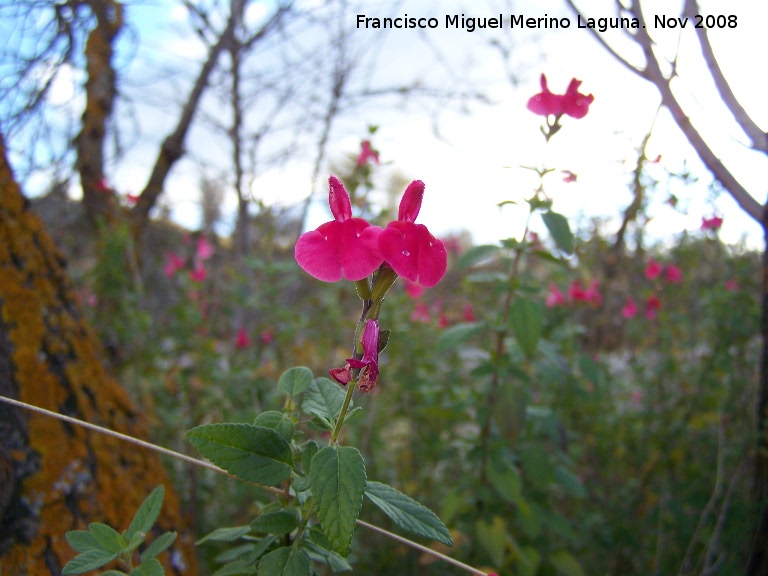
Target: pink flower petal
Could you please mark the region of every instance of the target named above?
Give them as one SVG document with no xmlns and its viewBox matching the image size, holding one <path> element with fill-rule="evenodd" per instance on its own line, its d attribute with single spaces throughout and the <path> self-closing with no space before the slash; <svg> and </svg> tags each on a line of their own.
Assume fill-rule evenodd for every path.
<svg viewBox="0 0 768 576">
<path fill-rule="evenodd" d="M 415 222 L 421 207 L 422 202 L 425 189 L 424 183 L 419 180 L 414 180 L 406 189 L 399 205 L 398 220 L 404 222 Z"/>
<path fill-rule="evenodd" d="M 379 249 L 382 257 L 395 271 L 398 275 L 426 287 L 431 287 L 437 284 L 445 274 L 447 267 L 447 253 L 442 242 L 431 235 L 425 225 L 408 222 L 394 221 L 389 223 L 386 229 L 382 231 L 379 237 Z"/>
</svg>

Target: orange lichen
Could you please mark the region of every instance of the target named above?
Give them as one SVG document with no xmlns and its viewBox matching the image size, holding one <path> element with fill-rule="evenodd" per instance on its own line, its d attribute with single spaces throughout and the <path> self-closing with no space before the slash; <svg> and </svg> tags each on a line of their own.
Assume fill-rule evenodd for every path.
<svg viewBox="0 0 768 576">
<path fill-rule="evenodd" d="M 79 308 L 73 288 L 66 275 L 61 254 L 43 228 L 40 219 L 29 210 L 8 165 L 5 150 L 0 139 L 0 330 L 5 331 L 6 349 L 0 348 L 0 354 L 7 354 L 12 376 L 8 392 L 25 402 L 76 417 L 136 437 L 146 437 L 143 416 L 102 363 L 103 352 Z M 158 528 L 183 532 L 173 549 L 183 558 L 184 569 L 171 565 L 168 553 L 162 556 L 167 573 L 195 574 L 196 562 L 189 537 L 183 534 L 185 527 L 177 500 L 158 456 L 129 444 L 37 414 L 19 414 L 26 423 L 28 446 L 8 451 L 16 467 L 32 454 L 40 465 L 21 479 L 21 496 L 27 501 L 36 526 L 30 542 L 19 536 L 0 559 L 0 574 L 55 574 L 75 554 L 64 538 L 65 531 L 84 528 L 92 521 L 106 522 L 121 531 L 127 528 L 131 515 L 150 491 L 159 484 L 166 485 L 166 497 Z"/>
</svg>

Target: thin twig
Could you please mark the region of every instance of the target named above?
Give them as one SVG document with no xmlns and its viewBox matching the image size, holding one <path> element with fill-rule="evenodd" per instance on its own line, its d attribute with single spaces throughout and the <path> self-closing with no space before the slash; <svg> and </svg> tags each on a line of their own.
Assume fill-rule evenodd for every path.
<svg viewBox="0 0 768 576">
<path fill-rule="evenodd" d="M 171 457 L 176 458 L 230 477 L 236 478 L 224 470 L 208 462 L 165 448 L 135 438 L 109 429 L 51 411 L 0 395 L 0 402 L 4 402 L 19 408 L 26 409 L 50 417 L 54 418 L 98 432 Z M 478 576 L 487 576 L 486 572 L 470 566 L 434 550 L 371 524 L 358 519 L 357 524 L 420 551 L 428 554 Z M 250 483 L 264 490 L 275 493 L 280 496 L 284 496 L 284 492 L 276 488 Z"/>
</svg>

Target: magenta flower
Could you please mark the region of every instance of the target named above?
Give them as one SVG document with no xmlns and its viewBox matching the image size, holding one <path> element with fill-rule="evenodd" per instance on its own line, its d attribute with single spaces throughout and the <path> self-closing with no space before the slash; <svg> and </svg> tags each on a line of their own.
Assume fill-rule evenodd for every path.
<svg viewBox="0 0 768 576">
<path fill-rule="evenodd" d="M 722 226 L 723 220 L 721 217 L 716 216 L 712 216 L 711 218 L 702 217 L 702 221 L 701 230 L 718 230 Z"/>
<path fill-rule="evenodd" d="M 470 303 L 467 303 L 464 308 L 462 315 L 462 322 L 473 322 L 477 321 L 477 318 Z"/>
<path fill-rule="evenodd" d="M 169 278 L 173 277 L 176 271 L 184 267 L 184 261 L 177 255 L 173 252 L 169 252 L 167 256 L 167 261 L 164 267 L 164 274 Z"/>
<path fill-rule="evenodd" d="M 416 300 L 416 299 L 420 298 L 424 291 L 424 287 L 420 285 L 410 281 L 406 280 L 405 285 L 405 290 L 409 298 Z"/>
<path fill-rule="evenodd" d="M 653 280 L 659 277 L 662 273 L 663 267 L 660 263 L 652 259 L 648 263 L 645 269 L 645 277 L 649 280 Z"/>
<path fill-rule="evenodd" d="M 334 282 L 343 279 L 355 281 L 365 278 L 374 272 L 383 261 L 378 245 L 381 229 L 360 218 L 352 218 L 351 213 L 351 203 L 349 195 L 343 184 L 334 176 L 329 177 L 329 203 L 334 220 L 323 224 L 314 231 L 306 232 L 299 237 L 295 247 L 295 258 L 300 267 L 317 279 L 327 282 Z"/>
<path fill-rule="evenodd" d="M 568 183 L 572 183 L 577 182 L 578 175 L 569 170 L 565 170 L 561 171 L 564 175 L 563 182 Z"/>
<path fill-rule="evenodd" d="M 358 166 L 362 166 L 366 164 L 369 159 L 373 160 L 377 164 L 379 164 L 379 157 L 378 152 L 372 148 L 370 140 L 363 140 L 361 143 L 361 151 L 358 157 L 357 164 Z"/>
<path fill-rule="evenodd" d="M 585 289 L 584 296 L 585 300 L 590 303 L 597 307 L 601 306 L 603 298 L 599 290 L 599 280 L 592 280 L 586 291 Z"/>
<path fill-rule="evenodd" d="M 200 261 L 204 261 L 208 259 L 212 256 L 214 252 L 214 248 L 205 236 L 201 236 L 197 241 L 196 250 L 196 259 Z"/>
<path fill-rule="evenodd" d="M 234 342 L 235 348 L 240 349 L 244 349 L 250 347 L 252 343 L 250 338 L 246 330 L 242 327 L 237 330 Z"/>
<path fill-rule="evenodd" d="M 189 272 L 189 276 L 192 281 L 197 282 L 204 282 L 207 276 L 207 272 L 202 262 L 196 261 L 194 269 Z"/>
<path fill-rule="evenodd" d="M 558 95 L 553 93 L 548 89 L 546 76 L 542 73 L 540 81 L 542 91 L 529 99 L 527 106 L 528 109 L 536 114 L 545 116 L 552 115 L 557 117 L 565 114 L 577 119 L 583 118 L 587 114 L 590 104 L 595 100 L 593 95 L 585 95 L 578 92 L 581 81 L 576 79 L 572 79 L 564 95 Z"/>
<path fill-rule="evenodd" d="M 737 291 L 740 287 L 737 281 L 733 279 L 730 279 L 725 282 L 724 286 L 726 290 L 731 291 Z"/>
<path fill-rule="evenodd" d="M 548 293 L 545 302 L 546 307 L 551 308 L 561 305 L 565 304 L 565 297 L 558 287 L 553 283 L 548 286 Z"/>
<path fill-rule="evenodd" d="M 431 315 L 429 309 L 425 303 L 419 302 L 414 308 L 412 312 L 410 317 L 413 322 L 429 323 L 431 320 Z"/>
<path fill-rule="evenodd" d="M 380 235 L 378 245 L 381 256 L 399 276 L 428 288 L 437 284 L 445 274 L 447 267 L 447 253 L 443 242 L 435 238 L 424 225 L 414 222 L 420 210 L 425 187 L 423 181 L 415 180 L 408 186 L 399 205 L 398 220 L 390 222 Z"/>
<path fill-rule="evenodd" d="M 634 298 L 628 297 L 621 311 L 622 317 L 627 320 L 633 318 L 638 312 L 638 308 Z"/>
<path fill-rule="evenodd" d="M 674 284 L 681 283 L 683 280 L 683 276 L 682 272 L 680 268 L 674 265 L 669 264 L 665 267 L 664 272 L 664 279 L 667 283 Z"/>
<path fill-rule="evenodd" d="M 347 359 L 347 363 L 353 368 L 361 369 L 361 371 L 358 377 L 358 387 L 361 392 L 370 392 L 375 386 L 379 373 L 378 362 L 378 358 L 380 338 L 380 328 L 377 320 L 369 319 L 366 323 L 362 337 L 363 355 L 360 360 L 353 358 Z"/>
<path fill-rule="evenodd" d="M 587 299 L 585 291 L 582 286 L 580 280 L 576 279 L 571 283 L 568 289 L 567 294 L 568 298 L 571 302 L 586 301 Z"/>
<path fill-rule="evenodd" d="M 657 296 L 653 295 L 646 300 L 645 309 L 645 317 L 650 320 L 655 319 L 662 305 L 661 301 Z"/>
</svg>

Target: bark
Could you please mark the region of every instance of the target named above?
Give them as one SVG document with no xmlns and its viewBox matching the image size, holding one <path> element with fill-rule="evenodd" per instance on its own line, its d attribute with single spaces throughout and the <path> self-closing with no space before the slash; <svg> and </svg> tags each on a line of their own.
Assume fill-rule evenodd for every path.
<svg viewBox="0 0 768 576">
<path fill-rule="evenodd" d="M 193 574 L 197 571 L 191 536 L 179 511 L 179 503 L 158 456 L 110 437 L 85 430 L 60 421 L 0 404 L 0 574 L 60 574 L 62 566 L 76 555 L 64 538 L 65 531 L 84 528 L 93 521 L 108 523 L 120 531 L 126 529 L 134 511 L 154 487 L 162 483 L 166 488 L 166 497 L 158 529 L 179 531 L 179 537 L 170 552 L 160 555 L 168 574 Z M 21 193 L 7 160 L 5 145 L 0 134 L 0 394 L 140 438 L 146 436 L 146 424 L 141 413 L 105 367 L 102 349 L 78 306 L 74 290 L 66 274 L 64 259 Z"/>
</svg>

